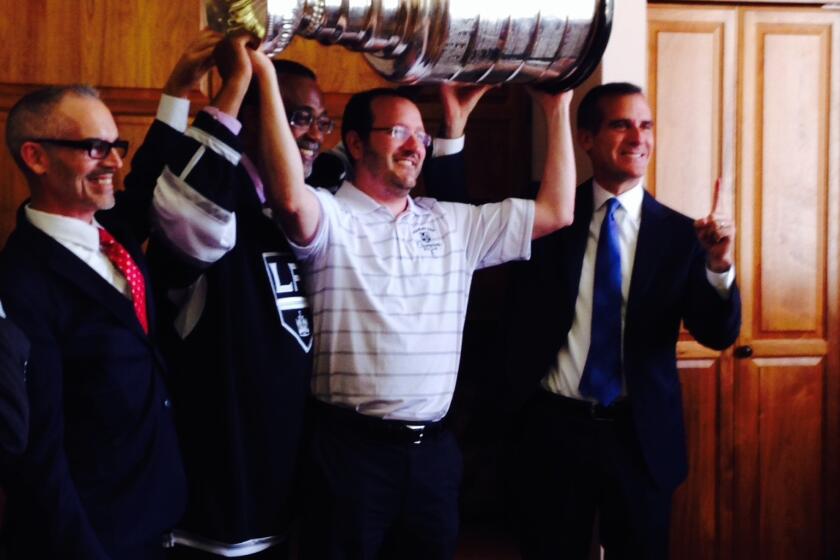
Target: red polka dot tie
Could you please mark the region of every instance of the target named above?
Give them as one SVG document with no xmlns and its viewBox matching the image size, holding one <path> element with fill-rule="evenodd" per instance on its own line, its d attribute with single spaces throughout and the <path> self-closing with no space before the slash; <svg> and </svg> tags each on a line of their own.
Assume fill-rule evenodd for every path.
<svg viewBox="0 0 840 560">
<path fill-rule="evenodd" d="M 129 284 L 136 315 L 145 333 L 148 333 L 148 325 L 146 305 L 145 279 L 134 260 L 124 247 L 105 229 L 99 227 L 100 246 L 104 254 L 123 275 Z"/>
</svg>

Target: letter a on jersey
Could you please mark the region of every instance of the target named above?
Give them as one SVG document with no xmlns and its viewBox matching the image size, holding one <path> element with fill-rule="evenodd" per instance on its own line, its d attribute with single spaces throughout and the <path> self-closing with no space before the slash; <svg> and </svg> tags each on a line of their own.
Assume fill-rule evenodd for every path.
<svg viewBox="0 0 840 560">
<path fill-rule="evenodd" d="M 312 344 L 312 323 L 310 307 L 304 296 L 297 264 L 288 253 L 267 252 L 263 254 L 263 259 L 273 292 L 280 320 L 283 326 L 298 342 L 305 351 L 310 351 Z"/>
</svg>

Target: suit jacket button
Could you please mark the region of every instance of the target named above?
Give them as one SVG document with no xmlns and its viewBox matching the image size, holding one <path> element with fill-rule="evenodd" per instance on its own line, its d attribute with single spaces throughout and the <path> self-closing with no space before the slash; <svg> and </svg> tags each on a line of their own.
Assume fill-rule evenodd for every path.
<svg viewBox="0 0 840 560">
<path fill-rule="evenodd" d="M 164 407 L 167 408 L 171 408 L 171 400 L 167 398 L 163 402 Z"/>
</svg>

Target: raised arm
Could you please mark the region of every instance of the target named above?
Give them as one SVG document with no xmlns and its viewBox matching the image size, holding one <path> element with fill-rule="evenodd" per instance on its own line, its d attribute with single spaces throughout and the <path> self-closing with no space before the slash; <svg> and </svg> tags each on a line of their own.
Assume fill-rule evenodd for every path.
<svg viewBox="0 0 840 560">
<path fill-rule="evenodd" d="M 543 178 L 536 199 L 535 218 L 532 239 L 540 238 L 572 223 L 574 216 L 574 204 L 576 173 L 569 114 L 569 107 L 572 97 L 572 91 L 554 95 L 532 89 L 532 95 L 543 111 L 547 125 L 546 157 L 543 172 Z"/>
<path fill-rule="evenodd" d="M 321 211 L 317 197 L 306 185 L 303 165 L 297 145 L 290 129 L 279 90 L 275 69 L 269 58 L 262 53 L 251 50 L 249 54 L 258 83 L 260 103 L 260 149 L 261 169 L 264 175 L 267 200 L 279 219 L 287 236 L 297 245 L 307 245 L 314 237 L 319 223 Z"/>
<path fill-rule="evenodd" d="M 212 52 L 223 36 L 206 28 L 188 44 L 169 76 L 163 92 L 177 106 L 177 110 L 172 109 L 173 105 L 166 105 L 169 109 L 165 111 L 163 96 L 156 118 L 149 129 L 143 142 L 132 158 L 131 170 L 124 180 L 125 189 L 117 194 L 119 203 L 111 212 L 118 216 L 116 220 L 128 226 L 139 240 L 147 239 L 151 227 L 149 210 L 157 180 L 173 153 L 173 141 L 177 141 L 188 123 L 189 101 L 174 98 L 186 97 L 191 90 L 196 89 L 201 79 L 213 64 Z"/>
<path fill-rule="evenodd" d="M 441 101 L 443 109 L 443 122 L 441 126 L 440 137 L 448 139 L 461 138 L 465 133 L 466 124 L 471 113 L 479 101 L 491 86 L 472 86 L 443 83 L 440 87 Z"/>
<path fill-rule="evenodd" d="M 440 87 L 441 104 L 443 109 L 443 120 L 438 136 L 434 141 L 433 157 L 426 158 L 423 168 L 423 176 L 427 194 L 436 199 L 443 201 L 467 203 L 469 199 L 467 189 L 463 150 L 465 128 L 469 116 L 483 95 L 491 86 L 471 86 L 443 83 Z"/>
<path fill-rule="evenodd" d="M 169 76 L 163 88 L 163 93 L 173 97 L 187 98 L 190 92 L 198 87 L 201 80 L 214 64 L 213 53 L 219 43 L 223 39 L 223 35 L 208 28 L 204 28 L 187 46 Z"/>
</svg>

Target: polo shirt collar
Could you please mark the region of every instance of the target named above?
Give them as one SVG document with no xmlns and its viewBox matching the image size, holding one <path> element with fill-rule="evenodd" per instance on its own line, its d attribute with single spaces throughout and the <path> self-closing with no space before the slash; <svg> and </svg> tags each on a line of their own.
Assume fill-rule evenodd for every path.
<svg viewBox="0 0 840 560">
<path fill-rule="evenodd" d="M 390 211 L 383 205 L 359 189 L 349 181 L 345 180 L 334 196 L 340 200 L 355 214 L 362 215 L 374 212 L 381 209 L 390 215 Z M 417 207 L 412 197 L 409 195 L 407 209 L 397 217 L 410 213 L 416 213 Z"/>
</svg>

